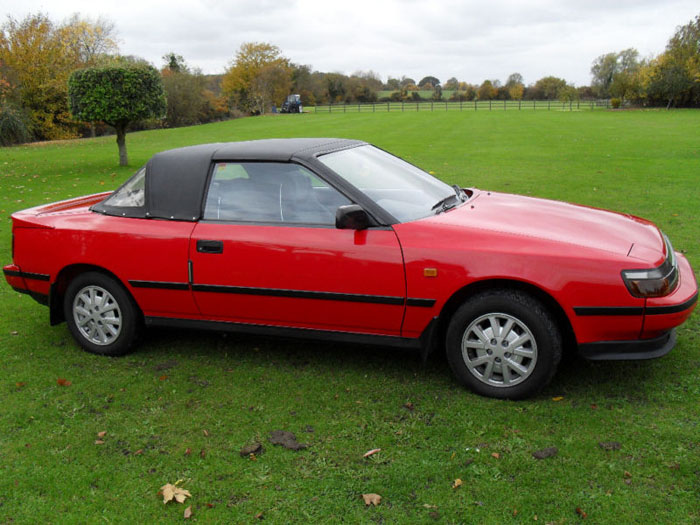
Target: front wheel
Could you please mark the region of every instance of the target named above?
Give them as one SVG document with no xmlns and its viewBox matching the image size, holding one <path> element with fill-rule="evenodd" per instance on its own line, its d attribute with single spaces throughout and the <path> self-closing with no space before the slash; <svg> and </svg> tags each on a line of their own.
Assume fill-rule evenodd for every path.
<svg viewBox="0 0 700 525">
<path fill-rule="evenodd" d="M 77 276 L 68 286 L 64 299 L 64 314 L 70 331 L 77 342 L 87 351 L 103 355 L 114 356 L 126 354 L 130 349 L 136 337 L 137 331 L 137 312 L 130 297 L 120 284 L 110 277 L 98 272 L 90 272 Z"/>
<path fill-rule="evenodd" d="M 551 380 L 561 359 L 562 347 L 561 333 L 549 311 L 537 300 L 523 292 L 507 290 L 491 290 L 471 297 L 453 315 L 447 331 L 447 355 L 450 366 L 458 380 L 478 394 L 490 397 L 513 399 L 522 399 L 534 394 Z"/>
</svg>

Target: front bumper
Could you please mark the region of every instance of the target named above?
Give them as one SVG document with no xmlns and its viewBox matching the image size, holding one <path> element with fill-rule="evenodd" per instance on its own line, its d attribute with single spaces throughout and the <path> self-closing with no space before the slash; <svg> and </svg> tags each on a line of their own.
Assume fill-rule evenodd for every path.
<svg viewBox="0 0 700 525">
<path fill-rule="evenodd" d="M 578 346 L 578 351 L 581 356 L 590 360 L 638 360 L 651 359 L 661 357 L 669 353 L 676 343 L 676 333 L 674 328 L 670 331 L 652 339 L 647 339 L 627 341 L 608 341 L 582 344 Z"/>
</svg>

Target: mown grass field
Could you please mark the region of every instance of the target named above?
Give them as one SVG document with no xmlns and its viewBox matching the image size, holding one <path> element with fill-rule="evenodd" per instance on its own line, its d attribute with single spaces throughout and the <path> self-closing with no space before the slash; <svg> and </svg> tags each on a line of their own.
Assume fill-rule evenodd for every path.
<svg viewBox="0 0 700 525">
<path fill-rule="evenodd" d="M 111 360 L 80 351 L 64 326 L 49 327 L 47 309 L 2 284 L 0 300 L 0 523 L 140 523 L 180 521 L 187 505 L 200 523 L 358 523 L 700 523 L 700 317 L 697 313 L 680 330 L 676 350 L 659 361 L 593 364 L 576 358 L 566 360 L 551 385 L 533 400 L 507 403 L 478 397 L 458 387 L 441 355 L 423 365 L 417 355 L 391 349 L 206 333 L 155 330 L 147 333 L 136 354 Z M 640 215 L 655 221 L 700 270 L 700 111 L 629 111 L 618 112 L 314 114 L 261 117 L 180 129 L 128 134 L 131 168 L 119 169 L 114 137 L 0 149 L 0 263 L 10 263 L 10 212 L 37 204 L 114 188 L 156 151 L 184 145 L 269 137 L 332 136 L 365 139 L 404 157 L 450 183 L 564 200 Z M 272 430 L 291 430 L 309 448 L 295 452 L 269 443 L 267 437 Z M 158 488 L 177 481 L 193 495 L 185 505 L 163 504 Z M 240 448 L 259 440 L 266 450 L 254 459 L 239 457 Z M 384 498 L 378 507 L 364 507 L 362 493 L 378 493 Z M 537 461 L 531 452 L 557 446 L 557 456 Z M 364 460 L 363 453 L 376 447 L 382 451 Z"/>
</svg>

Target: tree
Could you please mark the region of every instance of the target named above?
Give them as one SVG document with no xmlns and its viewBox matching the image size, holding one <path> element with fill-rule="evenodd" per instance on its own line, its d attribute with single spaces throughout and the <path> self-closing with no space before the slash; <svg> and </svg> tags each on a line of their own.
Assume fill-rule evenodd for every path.
<svg viewBox="0 0 700 525">
<path fill-rule="evenodd" d="M 443 95 L 441 86 L 439 84 L 434 87 L 432 98 L 432 99 L 438 101 L 442 100 Z"/>
<path fill-rule="evenodd" d="M 444 89 L 449 90 L 457 90 L 459 87 L 459 82 L 456 77 L 452 77 L 446 81 L 443 87 Z"/>
<path fill-rule="evenodd" d="M 637 50 L 633 48 L 629 48 L 616 53 L 609 53 L 599 56 L 593 63 L 591 68 L 592 84 L 598 91 L 598 96 L 607 98 L 612 95 L 624 98 L 624 93 L 629 89 L 629 85 L 631 80 L 640 66 L 639 59 L 639 54 Z M 613 86 L 617 79 L 617 86 Z"/>
<path fill-rule="evenodd" d="M 251 85 L 251 95 L 253 113 L 264 114 L 266 109 L 271 107 L 272 104 L 281 105 L 290 91 L 292 84 L 290 72 L 288 68 L 279 64 L 270 64 L 261 68 L 253 78 Z"/>
<path fill-rule="evenodd" d="M 560 89 L 559 88 L 558 95 L 558 99 L 563 102 L 571 102 L 575 101 L 579 99 L 579 95 L 578 91 L 574 86 L 570 85 L 566 85 Z"/>
<path fill-rule="evenodd" d="M 523 98 L 524 90 L 525 90 L 523 78 L 521 74 L 516 72 L 511 74 L 508 78 L 505 86 L 507 90 L 510 99 L 515 100 L 520 100 Z"/>
<path fill-rule="evenodd" d="M 91 122 L 101 121 L 113 127 L 116 131 L 120 166 L 126 166 L 128 162 L 125 138 L 128 125 L 132 122 L 148 118 L 160 118 L 166 113 L 166 101 L 161 78 L 157 70 L 150 66 L 110 66 L 102 68 L 89 68 L 76 71 L 71 75 L 69 82 L 69 94 L 71 113 L 78 119 Z"/>
<path fill-rule="evenodd" d="M 494 99 L 497 95 L 497 90 L 494 86 L 491 80 L 485 80 L 478 89 L 477 92 L 478 100 L 490 100 Z"/>
<path fill-rule="evenodd" d="M 85 19 L 75 15 L 62 25 L 55 24 L 44 14 L 29 15 L 19 22 L 10 16 L 0 29 L 0 61 L 7 79 L 11 79 L 13 103 L 21 107 L 21 113 L 29 118 L 35 137 L 41 139 L 60 139 L 74 136 L 78 125 L 71 118 L 68 107 L 67 82 L 71 71 L 96 64 L 109 54 L 117 51 L 113 24 L 105 19 Z"/>
<path fill-rule="evenodd" d="M 543 99 L 548 100 L 557 100 L 559 97 L 560 90 L 566 88 L 567 84 L 565 80 L 552 76 L 548 76 L 540 79 L 532 86 L 528 87 L 527 97 L 532 100 L 539 100 Z"/>
<path fill-rule="evenodd" d="M 666 109 L 681 104 L 693 87 L 694 81 L 689 75 L 687 70 L 682 63 L 679 63 L 670 53 L 664 53 L 652 62 L 650 77 L 647 87 L 648 95 L 652 102 L 657 101 L 662 101 L 666 103 Z"/>
<path fill-rule="evenodd" d="M 418 87 L 422 89 L 432 89 L 440 84 L 440 80 L 433 76 L 426 76 L 418 83 Z"/>
<path fill-rule="evenodd" d="M 76 58 L 70 55 L 68 47 L 61 39 L 61 33 L 46 15 L 30 15 L 20 22 L 10 17 L 2 27 L 0 42 L 0 61 L 9 69 L 16 80 L 17 98 L 21 106 L 25 108 L 32 122 L 35 134 L 41 139 L 55 139 L 66 138 L 74 135 L 74 125 L 71 120 L 66 101 L 66 81 L 70 72 L 76 65 Z"/>
<path fill-rule="evenodd" d="M 174 127 L 198 124 L 212 120 L 219 112 L 214 108 L 215 102 L 215 96 L 209 97 L 206 93 L 206 80 L 199 70 L 191 71 L 183 57 L 171 52 L 163 56 L 165 67 L 160 71 L 167 102 L 165 121 L 167 127 Z"/>
<path fill-rule="evenodd" d="M 400 84 L 400 80 L 396 78 L 389 77 L 386 82 L 385 87 L 387 90 L 391 90 L 395 91 L 400 89 L 401 85 Z"/>
<path fill-rule="evenodd" d="M 674 35 L 670 40 L 666 48 L 665 57 L 661 65 L 661 73 L 668 77 L 666 84 L 674 88 L 673 98 L 681 105 L 689 105 L 700 106 L 700 14 L 686 25 L 679 27 Z"/>
<path fill-rule="evenodd" d="M 617 53 L 607 53 L 607 54 L 599 56 L 593 63 L 591 68 L 592 84 L 597 90 L 598 96 L 607 98 L 610 95 L 609 90 L 611 83 L 612 85 L 613 76 L 617 68 Z"/>
<path fill-rule="evenodd" d="M 415 85 L 416 83 L 414 79 L 406 76 L 404 74 L 400 80 L 400 86 L 401 88 L 405 88 L 412 85 Z"/>
<path fill-rule="evenodd" d="M 291 88 L 292 68 L 288 59 L 281 55 L 281 51 L 278 47 L 268 43 L 247 42 L 242 44 L 232 64 L 226 72 L 222 81 L 222 92 L 237 106 L 244 111 L 264 113 L 267 106 L 260 106 L 260 101 L 266 99 L 270 92 L 279 93 L 284 88 Z M 262 93 L 255 90 L 263 88 L 273 91 Z M 281 104 L 283 100 L 273 100 L 273 102 Z M 270 87 L 270 82 L 277 82 L 274 87 Z"/>
<path fill-rule="evenodd" d="M 347 77 L 338 73 L 330 73 L 325 75 L 326 89 L 328 98 L 331 103 L 343 101 L 347 92 L 346 81 Z"/>
<path fill-rule="evenodd" d="M 100 16 L 94 20 L 90 18 L 81 18 L 78 14 L 74 14 L 60 29 L 63 38 L 71 49 L 74 55 L 78 58 L 80 67 L 92 67 L 102 62 L 104 58 L 118 52 L 115 26 L 113 22 Z"/>
<path fill-rule="evenodd" d="M 524 81 L 522 76 L 521 74 L 516 72 L 517 73 L 512 73 L 508 78 L 506 82 L 506 86 L 509 87 L 518 84 L 524 85 Z"/>
<path fill-rule="evenodd" d="M 189 67 L 182 56 L 174 53 L 175 52 L 170 52 L 162 56 L 165 63 L 164 70 L 168 70 L 174 73 L 186 73 L 190 71 Z"/>
</svg>

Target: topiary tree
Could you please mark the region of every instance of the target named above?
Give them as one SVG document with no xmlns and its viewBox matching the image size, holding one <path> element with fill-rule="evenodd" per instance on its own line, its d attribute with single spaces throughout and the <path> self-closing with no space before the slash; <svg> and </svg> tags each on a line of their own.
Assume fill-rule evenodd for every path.
<svg viewBox="0 0 700 525">
<path fill-rule="evenodd" d="M 102 121 L 116 129 L 120 166 L 126 166 L 128 162 L 125 138 L 128 125 L 132 122 L 148 118 L 162 118 L 166 111 L 166 100 L 160 74 L 154 67 L 137 64 L 128 64 L 107 67 L 82 69 L 74 72 L 69 79 L 69 97 L 72 115 L 77 119 L 90 122 Z"/>
</svg>

